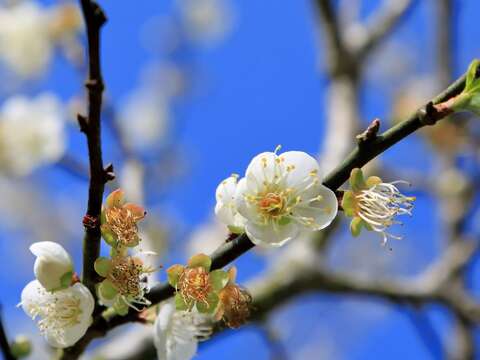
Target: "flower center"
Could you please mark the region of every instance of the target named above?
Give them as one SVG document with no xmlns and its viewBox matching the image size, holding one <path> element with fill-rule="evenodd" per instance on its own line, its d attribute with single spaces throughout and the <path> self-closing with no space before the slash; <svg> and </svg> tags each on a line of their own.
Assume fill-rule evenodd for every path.
<svg viewBox="0 0 480 360">
<path fill-rule="evenodd" d="M 188 268 L 183 271 L 179 279 L 178 286 L 180 292 L 186 301 L 187 303 L 190 300 L 203 302 L 208 304 L 207 297 L 210 292 L 212 288 L 211 285 L 208 271 L 201 267 L 197 267 L 195 268 Z"/>
<path fill-rule="evenodd" d="M 123 245 L 128 247 L 137 245 L 138 241 L 138 230 L 135 217 L 130 210 L 120 207 L 113 207 L 105 210 L 106 224 L 111 231 L 117 235 L 119 242 Z"/>
<path fill-rule="evenodd" d="M 261 212 L 269 214 L 274 216 L 279 214 L 282 210 L 284 206 L 285 200 L 282 196 L 276 193 L 266 193 L 258 202 L 258 206 Z"/>
<path fill-rule="evenodd" d="M 108 277 L 121 295 L 129 297 L 136 297 L 140 295 L 142 290 L 141 281 L 141 276 L 143 272 L 143 264 L 139 258 L 126 257 L 128 258 L 121 258 L 115 259 L 111 270 Z"/>
<path fill-rule="evenodd" d="M 42 333 L 48 330 L 60 336 L 65 329 L 80 323 L 80 316 L 82 312 L 80 305 L 81 305 L 80 299 L 71 294 L 62 294 L 62 296 L 56 296 L 50 301 L 44 304 L 38 308 L 38 315 L 42 318 L 38 323 L 40 330 Z"/>
</svg>

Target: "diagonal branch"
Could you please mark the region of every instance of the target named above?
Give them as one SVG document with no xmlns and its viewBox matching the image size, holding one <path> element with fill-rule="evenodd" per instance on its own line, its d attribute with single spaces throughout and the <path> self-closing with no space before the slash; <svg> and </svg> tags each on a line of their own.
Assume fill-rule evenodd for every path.
<svg viewBox="0 0 480 360">
<path fill-rule="evenodd" d="M 78 115 L 78 119 L 81 131 L 85 133 L 87 139 L 89 159 L 90 179 L 87 211 L 83 223 L 85 227 L 85 233 L 83 245 L 83 282 L 94 295 L 95 293 L 95 284 L 98 280 L 93 266 L 94 262 L 99 255 L 100 247 L 100 216 L 105 182 L 109 180 L 107 173 L 103 166 L 101 143 L 101 118 L 102 96 L 104 86 L 101 73 L 100 54 L 100 30 L 106 19 L 102 9 L 92 0 L 81 0 L 81 6 L 87 30 L 89 69 L 89 74 L 85 85 L 88 92 L 88 116 Z"/>
</svg>

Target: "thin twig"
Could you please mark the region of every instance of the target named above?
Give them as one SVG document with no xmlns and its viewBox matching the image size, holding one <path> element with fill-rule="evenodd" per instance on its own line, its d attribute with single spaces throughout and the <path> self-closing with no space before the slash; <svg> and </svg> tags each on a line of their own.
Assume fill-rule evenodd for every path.
<svg viewBox="0 0 480 360">
<path fill-rule="evenodd" d="M 101 145 L 101 118 L 102 96 L 104 86 L 101 73 L 100 54 L 100 30 L 106 19 L 102 10 L 94 1 L 86 0 L 81 0 L 81 7 L 87 30 L 89 69 L 89 75 L 85 85 L 88 92 L 88 116 L 78 115 L 78 119 L 81 131 L 85 133 L 87 138 L 89 159 L 90 177 L 87 212 L 84 218 L 85 234 L 83 244 L 83 282 L 94 295 L 95 293 L 95 283 L 99 280 L 93 266 L 94 262 L 99 256 L 101 235 L 100 230 L 100 217 L 105 183 L 109 180 L 103 165 Z"/>
</svg>

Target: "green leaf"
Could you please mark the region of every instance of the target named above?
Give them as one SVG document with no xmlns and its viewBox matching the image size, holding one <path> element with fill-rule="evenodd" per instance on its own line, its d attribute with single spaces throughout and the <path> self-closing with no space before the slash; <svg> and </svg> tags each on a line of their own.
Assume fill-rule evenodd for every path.
<svg viewBox="0 0 480 360">
<path fill-rule="evenodd" d="M 99 284 L 98 289 L 99 297 L 109 300 L 112 300 L 118 293 L 117 289 L 114 286 L 110 280 L 106 279 Z"/>
<path fill-rule="evenodd" d="M 350 230 L 353 236 L 355 237 L 359 236 L 360 233 L 363 225 L 363 220 L 359 217 L 354 217 L 351 222 L 350 225 Z"/>
<path fill-rule="evenodd" d="M 128 313 L 129 308 L 125 301 L 120 297 L 118 297 L 113 305 L 114 310 L 116 311 L 118 315 L 123 316 L 127 315 Z"/>
<path fill-rule="evenodd" d="M 369 224 L 363 220 L 362 222 L 363 226 L 364 227 L 369 231 L 373 231 L 373 227 Z"/>
<path fill-rule="evenodd" d="M 184 300 L 183 296 L 178 292 L 177 292 L 174 299 L 175 301 L 175 306 L 176 310 L 182 311 L 190 310 L 191 306 L 191 305 L 186 303 Z"/>
<path fill-rule="evenodd" d="M 124 193 L 121 189 L 117 189 L 108 195 L 105 202 L 107 208 L 115 207 L 119 207 L 123 205 L 125 200 L 124 199 Z"/>
<path fill-rule="evenodd" d="M 226 286 L 229 280 L 229 276 L 227 272 L 222 270 L 214 270 L 216 271 L 212 271 L 209 275 L 210 279 L 210 281 L 214 290 L 218 292 Z"/>
<path fill-rule="evenodd" d="M 166 270 L 168 278 L 168 282 L 172 287 L 176 287 L 180 276 L 181 274 L 184 270 L 184 266 L 177 264 L 170 267 Z"/>
<path fill-rule="evenodd" d="M 205 270 L 209 271 L 212 263 L 211 259 L 208 255 L 202 254 L 198 254 L 191 257 L 188 262 L 188 267 L 193 268 L 197 267 L 201 267 L 205 268 Z"/>
<path fill-rule="evenodd" d="M 102 236 L 105 241 L 109 246 L 114 247 L 117 245 L 117 238 L 116 234 L 111 231 L 108 227 L 109 226 L 102 226 L 101 228 L 101 232 Z"/>
<path fill-rule="evenodd" d="M 219 298 L 217 294 L 213 292 L 208 295 L 207 299 L 207 303 L 201 302 L 197 302 L 196 305 L 197 310 L 201 313 L 206 313 L 210 314 L 214 313 L 217 308 L 219 302 Z"/>
<path fill-rule="evenodd" d="M 286 216 L 285 216 L 281 218 L 280 218 L 278 222 L 279 225 L 286 225 L 290 223 L 291 222 L 291 218 Z"/>
<path fill-rule="evenodd" d="M 63 288 L 68 288 L 72 283 L 73 271 L 70 271 L 61 276 L 60 281 L 62 289 Z"/>
<path fill-rule="evenodd" d="M 241 234 L 245 232 L 244 227 L 241 227 L 229 225 L 227 226 L 230 232 L 234 234 Z"/>
<path fill-rule="evenodd" d="M 474 59 L 470 64 L 468 70 L 467 69 L 466 82 L 464 92 L 471 92 L 473 89 L 473 87 L 478 85 L 479 84 L 475 84 L 476 80 L 476 75 L 479 64 L 480 66 L 480 62 L 478 59 Z"/>
<path fill-rule="evenodd" d="M 351 187 L 355 192 L 358 191 L 362 190 L 366 188 L 366 185 L 364 179 L 362 170 L 359 168 L 354 168 L 351 172 L 350 176 L 349 181 Z"/>
<path fill-rule="evenodd" d="M 98 275 L 102 276 L 103 277 L 107 277 L 108 274 L 111 268 L 111 264 L 112 264 L 110 259 L 105 257 L 100 257 L 96 259 L 94 264 L 94 268 Z"/>
<path fill-rule="evenodd" d="M 10 347 L 11 352 L 13 356 L 17 359 L 29 356 L 31 352 L 32 348 L 32 345 L 30 341 L 27 337 L 23 335 L 18 335 L 12 343 Z"/>
<path fill-rule="evenodd" d="M 346 216 L 350 217 L 354 217 L 355 215 L 355 210 L 356 204 L 355 195 L 352 191 L 348 190 L 344 192 L 342 200 L 342 207 Z"/>
</svg>

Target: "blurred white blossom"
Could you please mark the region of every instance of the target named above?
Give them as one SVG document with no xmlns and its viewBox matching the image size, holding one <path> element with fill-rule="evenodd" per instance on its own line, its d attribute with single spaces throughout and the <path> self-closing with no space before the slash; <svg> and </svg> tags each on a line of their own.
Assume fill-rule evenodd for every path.
<svg viewBox="0 0 480 360">
<path fill-rule="evenodd" d="M 63 155 L 65 148 L 65 139 L 62 107 L 58 99 L 53 94 L 43 94 L 31 100 L 22 96 L 15 96 L 8 99 L 0 109 L 0 170 L 20 176 L 28 174 L 40 166 L 57 161 Z"/>
<path fill-rule="evenodd" d="M 51 61 L 56 45 L 68 46 L 81 28 L 81 20 L 77 8 L 67 4 L 58 5 L 52 8 L 46 8 L 34 1 L 22 1 L 9 6 L 0 6 L 0 59 L 5 66 L 21 78 L 30 78 L 38 76 L 46 70 Z"/>
<path fill-rule="evenodd" d="M 138 150 L 143 150 L 161 143 L 167 135 L 170 116 L 169 111 L 168 101 L 164 96 L 156 94 L 148 89 L 141 88 L 137 91 L 132 93 L 126 100 L 120 112 L 119 120 L 119 124 L 125 136 L 125 140 L 128 146 Z"/>
<path fill-rule="evenodd" d="M 233 15 L 231 5 L 228 0 L 178 0 L 180 9 L 182 13 L 188 35 L 194 40 L 199 42 L 208 43 L 223 39 L 232 27 L 233 21 Z"/>
<path fill-rule="evenodd" d="M 225 240 L 228 236 L 228 231 L 225 226 L 214 218 L 213 219 L 197 227 L 192 233 L 188 241 L 186 250 L 188 256 L 192 256 L 199 253 L 205 253 L 210 254 L 220 246 Z"/>
</svg>

